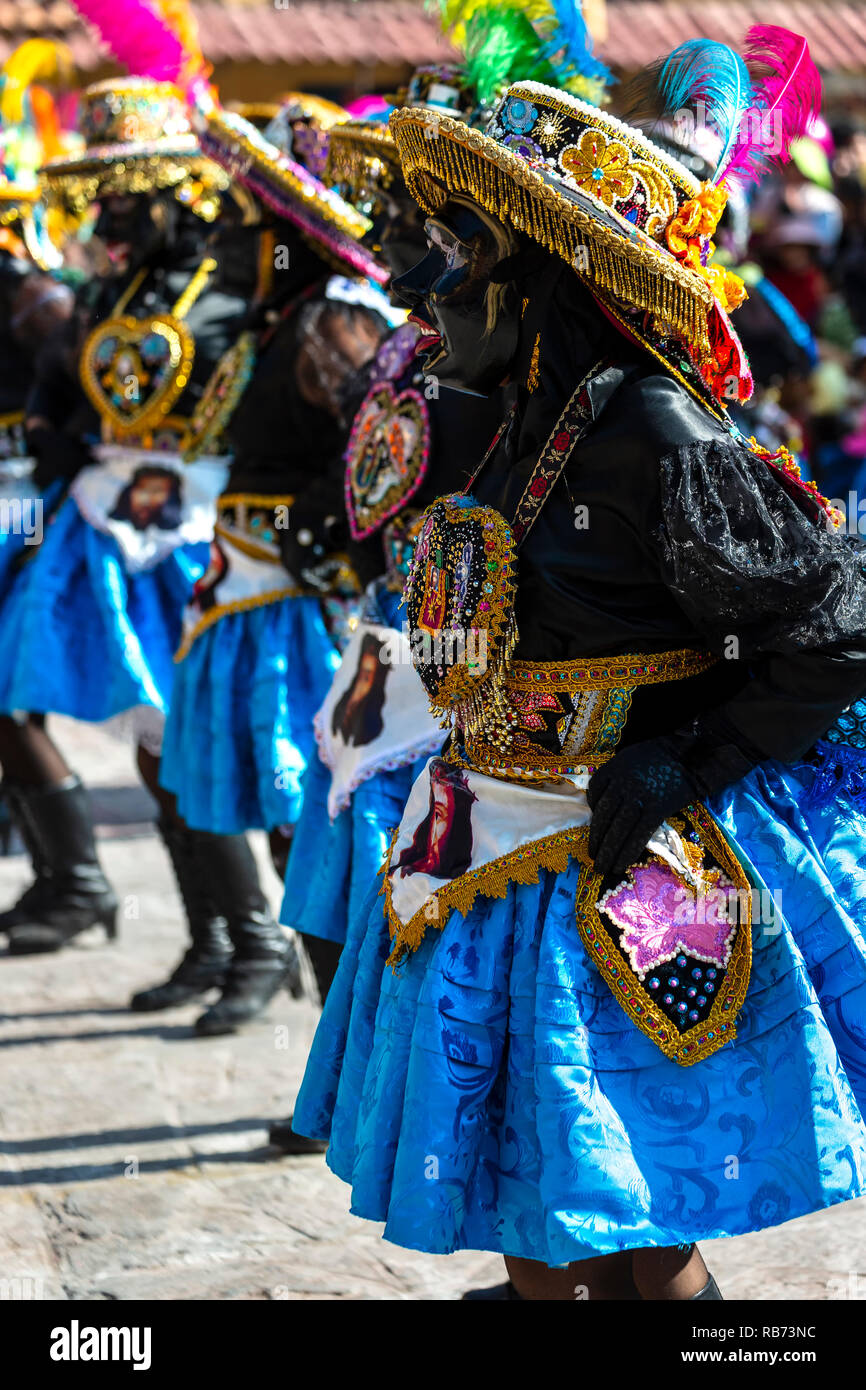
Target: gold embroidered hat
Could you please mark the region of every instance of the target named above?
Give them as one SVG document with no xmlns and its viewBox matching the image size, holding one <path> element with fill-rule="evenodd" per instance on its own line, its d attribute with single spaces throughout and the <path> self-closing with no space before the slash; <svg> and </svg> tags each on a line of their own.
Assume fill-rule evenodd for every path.
<svg viewBox="0 0 866 1390">
<path fill-rule="evenodd" d="M 369 221 L 324 181 L 330 131 L 349 116 L 343 109 L 319 97 L 290 92 L 275 117 L 262 132 L 240 115 L 218 105 L 207 94 L 199 93 L 193 111 L 203 150 L 231 176 L 316 245 L 341 271 L 364 276 L 384 285 L 389 273 L 360 242 L 370 227 Z"/>
<path fill-rule="evenodd" d="M 513 83 L 501 97 L 483 133 L 450 117 L 403 107 L 389 118 L 408 188 L 422 207 L 432 214 L 449 196 L 462 193 L 566 261 L 584 279 L 606 312 L 693 388 L 724 402 L 749 399 L 752 383 L 748 362 L 727 316 L 745 296 L 744 284 L 728 270 L 712 265 L 712 237 L 727 200 L 727 181 L 758 179 L 770 163 L 788 159 L 791 144 L 820 106 L 821 84 L 804 38 L 775 26 L 757 25 L 745 37 L 745 58 L 728 45 L 704 40 L 689 41 L 640 75 L 653 95 L 652 128 L 663 118 L 698 112 L 719 132 L 721 149 L 711 180 L 701 183 L 670 150 L 660 147 L 641 129 L 558 87 L 532 80 Z"/>
<path fill-rule="evenodd" d="M 490 212 L 567 261 L 591 286 L 651 315 L 706 356 L 710 350 L 709 318 L 715 306 L 711 284 L 672 253 L 666 235 L 683 211 L 697 205 L 703 186 L 682 164 L 635 129 L 589 103 L 538 82 L 514 83 L 502 97 L 484 133 L 459 120 L 407 108 L 394 112 L 390 122 L 407 186 L 425 211 L 432 214 L 451 194 L 466 194 Z"/>
<path fill-rule="evenodd" d="M 81 215 L 92 202 L 107 195 L 173 189 L 175 197 L 208 222 L 219 214 L 219 193 L 229 188 L 229 178 L 217 164 L 204 157 L 190 123 L 185 98 L 175 85 L 145 77 L 111 79 L 89 86 L 83 93 L 79 126 L 86 148 L 78 155 L 53 160 L 39 170 L 48 198 L 61 203 L 75 215 Z"/>
<path fill-rule="evenodd" d="M 381 194 L 402 181 L 400 158 L 388 122 L 394 100 L 399 106 L 422 107 L 471 122 L 477 98 L 464 69 L 455 64 L 422 65 L 414 71 L 406 87 L 394 98 L 369 98 L 367 105 L 375 107 L 375 113 L 345 121 L 331 129 L 326 176 L 348 200 L 359 207 L 377 209 L 381 203 Z"/>
</svg>

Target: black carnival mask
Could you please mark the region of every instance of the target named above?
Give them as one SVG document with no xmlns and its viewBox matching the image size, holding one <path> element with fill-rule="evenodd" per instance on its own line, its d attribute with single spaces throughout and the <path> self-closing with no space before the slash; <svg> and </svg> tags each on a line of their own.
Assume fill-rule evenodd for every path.
<svg viewBox="0 0 866 1390">
<path fill-rule="evenodd" d="M 496 279 L 494 272 L 513 250 L 512 240 L 502 225 L 469 202 L 452 199 L 425 223 L 428 250 L 414 267 L 392 284 L 395 292 L 412 310 L 410 319 L 420 325 L 423 335 L 418 349 L 425 372 L 442 385 L 487 396 L 507 378 L 517 350 L 520 322 L 520 300 L 514 281 Z"/>
</svg>

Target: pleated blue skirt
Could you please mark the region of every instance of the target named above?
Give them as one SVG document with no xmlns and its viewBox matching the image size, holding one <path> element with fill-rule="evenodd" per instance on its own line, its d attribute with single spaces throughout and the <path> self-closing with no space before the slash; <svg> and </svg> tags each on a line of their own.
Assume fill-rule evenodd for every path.
<svg viewBox="0 0 866 1390">
<path fill-rule="evenodd" d="M 179 812 L 191 827 L 220 834 L 233 834 L 256 828 L 269 829 L 297 822 L 302 804 L 301 778 L 314 749 L 313 716 L 325 698 L 340 657 L 325 624 L 318 599 L 290 598 L 225 615 L 198 636 L 186 656 L 176 666 L 175 687 L 164 736 L 160 778 L 164 786 L 176 795 Z"/>
<path fill-rule="evenodd" d="M 559 874 L 544 870 L 535 885 L 511 885 L 504 900 L 480 898 L 466 918 L 456 913 L 394 972 L 384 964 L 390 948 L 378 880 L 370 885 L 364 909 L 352 922 L 294 1111 L 297 1131 L 330 1140 L 328 1166 L 351 1186 L 353 1213 L 385 1223 L 385 1238 L 405 1247 L 442 1254 L 466 1247 L 537 1259 L 553 1265 L 630 1248 L 664 1246 L 754 1231 L 863 1194 L 866 1189 L 866 870 L 863 821 L 836 807 L 811 823 L 798 808 L 804 789 L 793 773 L 773 766 L 756 770 L 713 807 L 733 843 L 754 867 L 754 883 L 776 901 L 776 922 L 753 925 L 754 967 L 735 1042 L 688 1069 L 671 1062 L 629 1022 L 584 951 L 575 926 L 576 865 Z"/>
<path fill-rule="evenodd" d="M 166 711 L 174 674 L 173 656 L 181 634 L 182 611 L 208 561 L 209 547 L 204 544 L 181 547 L 155 568 L 131 575 L 125 570 L 116 540 L 85 522 L 72 498 L 65 499 L 55 514 L 37 551 L 11 577 L 0 610 L 0 711 L 54 712 L 87 721 L 101 721 L 143 704 Z"/>
<path fill-rule="evenodd" d="M 427 762 L 427 757 L 407 766 L 378 773 L 355 788 L 350 804 L 331 823 L 326 805 L 331 773 L 315 754 L 304 776 L 304 800 L 287 867 L 281 922 L 294 929 L 341 944 L 345 942 L 349 921 L 359 914 L 370 883 L 379 871 L 395 828 L 399 825 L 412 784 Z"/>
</svg>

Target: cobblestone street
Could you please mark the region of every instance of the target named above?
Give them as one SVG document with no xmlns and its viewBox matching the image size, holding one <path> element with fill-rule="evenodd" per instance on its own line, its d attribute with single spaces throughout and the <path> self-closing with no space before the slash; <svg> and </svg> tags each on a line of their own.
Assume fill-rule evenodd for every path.
<svg viewBox="0 0 866 1390">
<path fill-rule="evenodd" d="M 152 831 L 149 799 L 133 780 L 131 752 L 103 732 L 56 720 L 55 736 L 93 792 L 105 864 L 122 901 L 120 939 L 107 946 L 100 933 L 57 955 L 0 959 L 0 1298 L 89 1299 L 450 1299 L 472 1284 L 499 1281 L 501 1262 L 489 1255 L 423 1256 L 384 1243 L 379 1228 L 348 1216 L 348 1190 L 326 1169 L 323 1157 L 282 1158 L 267 1147 L 267 1124 L 290 1111 L 318 1014 L 313 1004 L 278 997 L 266 1018 L 236 1037 L 198 1040 L 191 1031 L 196 1005 L 157 1015 L 134 1015 L 125 1007 L 132 992 L 161 978 L 181 953 L 183 932 L 164 850 Z M 866 1201 L 811 1216 L 762 1235 L 704 1245 L 704 1254 L 727 1298 L 760 1299 L 866 1298 Z M 0 903 L 9 903 L 28 878 L 23 854 L 0 860 Z M 264 840 L 256 845 L 277 905 L 278 883 L 264 863 Z"/>
</svg>

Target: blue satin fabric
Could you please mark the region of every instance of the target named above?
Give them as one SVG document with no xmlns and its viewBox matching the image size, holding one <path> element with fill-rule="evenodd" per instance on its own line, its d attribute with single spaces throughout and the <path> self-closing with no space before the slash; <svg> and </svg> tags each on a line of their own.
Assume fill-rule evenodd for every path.
<svg viewBox="0 0 866 1390">
<path fill-rule="evenodd" d="M 180 548 L 154 569 L 133 575 L 126 573 L 116 540 L 85 522 L 72 498 L 66 498 L 54 516 L 35 555 L 16 573 L 0 610 L 0 648 L 5 656 L 0 672 L 0 711 L 23 710 L 63 714 L 87 721 L 101 721 L 143 703 L 164 711 L 168 705 L 174 673 L 173 655 L 179 641 L 183 609 L 207 563 L 210 548 L 205 544 Z"/>
<path fill-rule="evenodd" d="M 466 918 L 456 913 L 394 972 L 383 965 L 390 946 L 376 882 L 350 929 L 294 1111 L 294 1127 L 303 1134 L 330 1138 L 328 1165 L 352 1187 L 352 1212 L 385 1223 L 385 1238 L 403 1246 L 441 1254 L 468 1247 L 527 1257 L 554 1265 L 627 1248 L 668 1245 L 757 1230 L 864 1193 L 866 1182 L 866 871 L 863 822 L 836 812 L 811 825 L 797 808 L 802 787 L 788 771 L 759 768 L 714 807 L 731 838 L 756 868 L 755 883 L 778 895 L 778 929 L 754 925 L 755 964 L 735 1043 L 691 1068 L 679 1068 L 629 1023 L 581 946 L 574 923 L 576 865 L 559 875 L 544 870 L 537 885 L 510 886 L 504 900 L 480 899 Z"/>
<path fill-rule="evenodd" d="M 426 757 L 411 765 L 379 773 L 356 787 L 350 804 L 331 823 L 326 805 L 331 773 L 317 756 L 313 756 L 304 778 L 304 804 L 294 837 L 287 869 L 280 919 L 283 924 L 306 933 L 342 944 L 346 939 L 348 924 L 360 911 L 370 883 L 380 869 L 393 832 L 399 824 L 413 782 L 428 761 Z"/>
<path fill-rule="evenodd" d="M 191 827 L 219 834 L 233 834 L 256 828 L 270 829 L 297 822 L 302 803 L 301 777 L 314 749 L 313 716 L 325 698 L 340 656 L 325 626 L 319 601 L 314 598 L 288 598 L 224 616 L 197 637 L 187 655 L 177 664 L 175 688 L 165 730 L 160 776 L 163 785 L 177 796 L 179 812 Z"/>
</svg>

